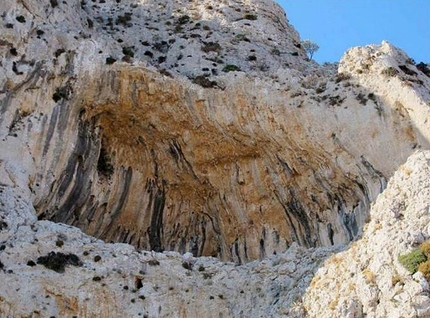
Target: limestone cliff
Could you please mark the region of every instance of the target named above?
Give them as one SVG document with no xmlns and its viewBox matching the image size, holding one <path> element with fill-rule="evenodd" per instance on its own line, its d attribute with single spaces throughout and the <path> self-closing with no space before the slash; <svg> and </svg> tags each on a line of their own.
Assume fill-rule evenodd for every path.
<svg viewBox="0 0 430 318">
<path fill-rule="evenodd" d="M 363 234 L 363 225 L 370 220 L 370 206 L 399 166 L 418 149 L 429 149 L 430 70 L 426 64 L 416 64 L 405 53 L 386 42 L 348 50 L 338 65 L 320 66 L 306 59 L 297 34 L 279 6 L 268 0 L 224 1 L 153 1 L 121 0 L 79 1 L 3 0 L 0 5 L 0 148 L 0 229 L 2 276 L 8 286 L 21 286 L 17 289 L 0 289 L 0 314 L 15 316 L 67 316 L 92 317 L 148 315 L 152 316 L 243 316 L 290 315 L 324 312 L 310 290 L 303 306 L 300 300 L 321 260 Z M 73 228 L 48 221 L 71 225 L 104 242 L 128 243 L 140 250 L 190 252 L 195 256 L 211 256 L 241 264 L 272 256 L 261 263 L 253 262 L 239 267 L 207 258 L 196 260 L 192 271 L 183 269 L 178 253 L 153 254 L 137 253 L 130 245 L 105 244 Z M 74 265 L 61 275 L 36 265 L 38 258 L 42 266 L 51 251 L 72 253 L 48 258 Z M 377 305 L 365 304 L 362 296 L 354 296 L 365 314 Z M 139 312 L 139 295 L 145 298 L 154 295 Z M 16 305 L 14 299 L 36 296 L 26 304 Z M 41 299 L 47 287 L 56 303 Z M 204 310 L 192 304 L 206 304 L 206 297 L 216 299 Z M 104 260 L 100 265 L 90 260 L 95 254 Z M 196 272 L 200 263 L 212 271 Z M 246 286 L 236 291 L 235 280 Z M 35 283 L 24 287 L 29 276 Z M 256 301 L 260 294 L 273 295 Z M 166 279 L 178 280 L 171 287 Z M 336 304 L 331 310 L 345 310 Z M 136 293 L 121 291 L 125 286 Z M 142 280 L 150 276 L 148 287 Z"/>
</svg>

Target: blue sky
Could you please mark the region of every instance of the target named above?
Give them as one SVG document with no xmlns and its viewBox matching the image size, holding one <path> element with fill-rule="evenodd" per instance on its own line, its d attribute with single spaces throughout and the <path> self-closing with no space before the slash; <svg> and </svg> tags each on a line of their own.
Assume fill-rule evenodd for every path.
<svg viewBox="0 0 430 318">
<path fill-rule="evenodd" d="M 430 62 L 430 0 L 276 0 L 284 9 L 290 22 L 300 34 L 301 39 L 310 39 L 318 44 L 320 48 L 313 58 L 318 62 L 334 62 L 339 60 L 344 52 L 350 47 L 371 44 L 380 44 L 382 40 L 386 40 L 405 51 L 417 62 Z"/>
</svg>

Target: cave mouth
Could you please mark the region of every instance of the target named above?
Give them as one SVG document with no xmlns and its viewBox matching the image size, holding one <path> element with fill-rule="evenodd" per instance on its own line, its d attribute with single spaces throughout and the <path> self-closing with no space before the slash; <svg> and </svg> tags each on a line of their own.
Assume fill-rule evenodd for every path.
<svg viewBox="0 0 430 318">
<path fill-rule="evenodd" d="M 190 252 L 196 256 L 212 256 L 224 260 L 243 263 L 283 252 L 294 242 L 306 247 L 327 246 L 346 243 L 359 237 L 369 214 L 370 204 L 385 187 L 385 178 L 363 157 L 357 160 L 341 147 L 335 134 L 330 143 L 320 134 L 312 135 L 319 140 L 314 140 L 296 128 L 303 123 L 290 114 L 291 109 L 279 106 L 289 124 L 280 135 L 268 135 L 266 130 L 273 126 L 274 119 L 271 113 L 267 113 L 268 128 L 243 129 L 242 121 L 252 122 L 254 112 L 264 110 L 264 101 L 254 100 L 249 104 L 244 103 L 242 96 L 256 88 L 247 82 L 220 90 L 205 90 L 184 84 L 156 73 L 130 67 L 107 73 L 105 79 L 82 93 L 83 97 L 69 101 L 72 109 L 76 109 L 75 140 L 63 168 L 59 170 L 54 181 L 39 180 L 51 191 L 36 201 L 35 207 L 39 218 L 74 225 L 90 235 L 108 242 L 128 243 L 142 250 Z M 70 110 L 59 108 L 58 118 L 70 116 Z M 235 108 L 246 108 L 246 118 L 243 111 L 230 112 Z M 224 113 L 237 116 L 233 123 Z M 343 165 L 338 163 L 356 161 L 355 165 Z M 213 104 L 208 108 L 202 101 Z"/>
<path fill-rule="evenodd" d="M 317 190 L 321 191 L 318 182 L 330 182 L 334 180 L 320 180 L 315 184 L 306 184 L 312 191 L 304 191 L 296 185 L 306 178 L 297 171 L 298 164 L 281 158 L 279 153 L 272 159 L 273 169 L 269 175 L 271 182 L 265 182 L 262 194 L 255 183 L 257 171 L 251 171 L 250 166 L 264 167 L 262 163 L 267 160 L 262 153 L 244 157 L 236 156 L 223 163 L 223 171 L 216 166 L 201 165 L 183 140 L 159 138 L 148 147 L 147 136 L 140 134 L 134 139 L 136 143 L 124 142 L 104 133 L 107 129 L 99 127 L 104 121 L 102 115 L 99 121 L 81 120 L 77 142 L 66 168 L 53 186 L 49 199 L 44 204 L 37 207 L 39 218 L 76 226 L 88 234 L 108 242 L 128 243 L 141 250 L 190 252 L 195 256 L 212 256 L 223 260 L 243 263 L 283 252 L 294 242 L 306 247 L 327 246 L 348 242 L 360 236 L 362 227 L 368 217 L 371 200 L 367 185 L 356 182 L 349 183 L 343 182 L 337 193 L 324 188 L 324 195 L 319 197 L 313 194 Z M 280 179 L 286 183 L 273 189 L 273 183 Z M 245 206 L 250 204 L 255 205 L 247 211 Z M 315 206 L 321 213 L 314 213 Z M 278 170 L 283 174 L 279 178 Z"/>
</svg>

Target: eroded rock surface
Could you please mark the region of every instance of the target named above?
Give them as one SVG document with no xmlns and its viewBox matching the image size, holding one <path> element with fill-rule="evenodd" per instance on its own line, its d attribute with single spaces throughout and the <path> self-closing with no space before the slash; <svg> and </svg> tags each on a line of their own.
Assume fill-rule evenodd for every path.
<svg viewBox="0 0 430 318">
<path fill-rule="evenodd" d="M 407 55 L 387 42 L 348 50 L 338 65 L 320 66 L 306 59 L 297 34 L 278 5 L 268 0 L 228 2 L 128 1 L 79 1 L 3 0 L 0 5 L 2 14 L 0 26 L 0 273 L 6 287 L 0 289 L 0 313 L 14 317 L 45 316 L 95 317 L 120 316 L 298 316 L 370 316 L 427 314 L 424 297 L 419 306 L 402 297 L 403 305 L 395 309 L 385 279 L 398 267 L 395 254 L 408 249 L 413 242 L 395 245 L 386 264 L 391 269 L 378 277 L 380 257 L 374 265 L 368 244 L 373 238 L 365 222 L 381 220 L 370 213 L 370 207 L 396 169 L 415 151 L 429 148 L 430 71 L 427 64 L 415 64 Z M 426 175 L 426 152 L 421 152 L 409 162 L 418 174 Z M 401 273 L 406 283 L 398 293 L 426 296 L 415 288 L 407 274 Z M 363 271 L 376 273 L 364 293 L 351 288 L 363 283 Z M 313 276 L 325 259 L 345 248 L 346 260 L 334 261 L 334 257 Z M 202 256 L 215 256 L 229 264 L 208 257 L 187 261 L 176 252 L 157 253 L 165 250 Z M 413 212 L 406 232 L 421 231 L 424 239 L 429 235 L 418 226 Z M 386 216 L 388 239 L 401 224 Z M 392 182 L 409 186 L 426 181 L 419 177 Z M 351 265 L 351 269 L 337 276 L 337 264 Z M 330 296 L 321 300 L 317 289 L 325 288 Z M 345 245 L 363 234 L 364 238 L 349 248 Z M 410 195 L 422 196 L 419 188 Z M 353 257 L 357 247 L 361 260 Z M 381 247 L 382 240 L 370 248 Z M 103 242 L 130 243 L 111 245 Z"/>
<path fill-rule="evenodd" d="M 70 2 L 54 4 L 35 1 L 15 2 L 3 1 L 1 100 L 2 169 L 9 177 L 19 171 L 22 190 L 28 192 L 23 202 L 32 202 L 39 218 L 76 225 L 89 234 L 108 241 L 125 242 L 147 250 L 173 250 L 243 262 L 284 251 L 293 241 L 307 247 L 345 243 L 357 237 L 368 215 L 369 205 L 384 188 L 387 178 L 415 149 L 428 146 L 428 76 L 417 68 L 406 55 L 388 44 L 351 50 L 341 62 L 338 75 L 305 59 L 297 34 L 288 23 L 279 7 L 269 1 L 221 4 L 208 1 L 199 3 L 107 1 L 102 3 Z M 247 58 L 248 51 L 256 56 L 256 60 Z M 208 71 L 208 60 L 216 70 Z M 144 54 L 150 48 L 154 54 Z"/>
<path fill-rule="evenodd" d="M 371 221 L 366 225 L 362 239 L 352 243 L 346 251 L 336 254 L 325 262 L 324 266 L 319 269 L 306 293 L 304 304 L 310 317 L 320 316 L 329 317 L 428 317 L 430 313 L 429 283 L 419 271 L 412 276 L 398 261 L 398 256 L 411 250 L 430 238 L 430 184 L 429 180 L 430 168 L 430 152 L 417 152 L 404 163 L 389 182 L 387 189 L 378 198 L 371 210 Z"/>
<path fill-rule="evenodd" d="M 243 265 L 221 262 L 214 258 L 204 257 L 196 258 L 174 252 L 161 253 L 138 251 L 128 244 L 108 244 L 84 234 L 77 228 L 48 221 L 37 221 L 27 226 L 21 226 L 0 247 L 0 277 L 2 284 L 0 291 L 0 314 L 7 317 L 107 317 L 338 317 L 428 317 L 430 310 L 429 284 L 419 272 L 412 277 L 398 262 L 396 257 L 430 238 L 430 151 L 416 153 L 401 167 L 388 184 L 388 188 L 378 198 L 370 213 L 371 221 L 365 226 L 363 238 L 346 247 L 324 247 L 307 249 L 295 243 L 285 252 Z M 59 264 L 64 266 L 64 271 L 58 270 Z"/>
</svg>

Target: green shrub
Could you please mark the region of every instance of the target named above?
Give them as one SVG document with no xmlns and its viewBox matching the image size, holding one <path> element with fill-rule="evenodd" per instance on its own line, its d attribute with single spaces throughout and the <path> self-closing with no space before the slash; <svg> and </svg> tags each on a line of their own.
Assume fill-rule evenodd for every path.
<svg viewBox="0 0 430 318">
<path fill-rule="evenodd" d="M 238 66 L 230 64 L 226 65 L 223 69 L 223 72 L 229 72 L 236 71 L 240 70 Z"/>
<path fill-rule="evenodd" d="M 427 257 L 425 255 L 420 249 L 416 249 L 406 254 L 402 255 L 399 256 L 398 261 L 412 274 L 413 274 L 417 271 L 420 264 L 425 262 L 427 261 Z"/>
</svg>

